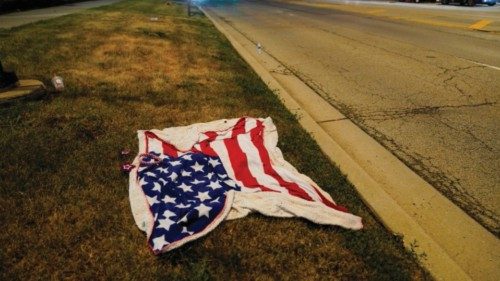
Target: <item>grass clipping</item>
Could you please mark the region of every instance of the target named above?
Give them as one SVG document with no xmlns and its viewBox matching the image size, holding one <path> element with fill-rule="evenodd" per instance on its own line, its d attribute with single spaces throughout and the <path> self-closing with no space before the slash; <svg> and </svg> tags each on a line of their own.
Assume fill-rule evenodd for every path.
<svg viewBox="0 0 500 281">
<path fill-rule="evenodd" d="M 3 228 L 0 234 L 0 279 L 133 279 L 212 280 L 420 280 L 430 278 L 417 264 L 415 255 L 405 251 L 400 240 L 382 227 L 358 198 L 353 188 L 320 151 L 318 147 L 262 81 L 255 75 L 208 20 L 201 13 L 187 19 L 184 6 L 153 0 L 124 1 L 114 5 L 0 32 L 0 53 L 4 54 L 3 63 L 16 67 L 20 77 L 38 78 L 48 84 L 51 74 L 61 75 L 65 79 L 66 91 L 40 100 L 0 108 L 0 146 L 4 152 L 0 160 L 0 222 Z M 209 235 L 159 257 L 150 254 L 143 234 L 134 224 L 128 201 L 127 180 L 119 171 L 118 151 L 123 147 L 137 147 L 136 130 L 184 125 L 240 116 L 273 117 L 280 133 L 280 146 L 288 160 L 332 194 L 333 198 L 364 219 L 365 230 L 349 231 L 336 227 L 315 225 L 300 219 L 279 219 L 253 215 L 241 220 L 225 222 Z M 151 22 L 151 15 L 159 18 Z"/>
</svg>

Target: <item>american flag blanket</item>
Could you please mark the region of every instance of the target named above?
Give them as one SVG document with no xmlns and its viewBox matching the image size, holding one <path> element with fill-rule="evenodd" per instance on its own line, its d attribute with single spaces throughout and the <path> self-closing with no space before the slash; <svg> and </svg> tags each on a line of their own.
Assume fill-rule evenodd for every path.
<svg viewBox="0 0 500 281">
<path fill-rule="evenodd" d="M 129 197 L 134 218 L 138 227 L 147 234 L 148 245 L 155 254 L 171 250 L 208 233 L 224 220 L 241 218 L 252 212 L 258 212 L 267 216 L 284 217 L 301 217 L 319 224 L 336 225 L 355 230 L 362 228 L 361 218 L 351 214 L 344 208 L 336 204 L 331 197 L 309 178 L 299 172 L 284 159 L 281 152 L 277 146 L 278 136 L 276 128 L 270 118 L 260 119 L 246 117 L 195 124 L 189 126 L 168 128 L 163 130 L 138 130 L 139 152 L 133 163 L 134 167 L 130 173 Z"/>
</svg>

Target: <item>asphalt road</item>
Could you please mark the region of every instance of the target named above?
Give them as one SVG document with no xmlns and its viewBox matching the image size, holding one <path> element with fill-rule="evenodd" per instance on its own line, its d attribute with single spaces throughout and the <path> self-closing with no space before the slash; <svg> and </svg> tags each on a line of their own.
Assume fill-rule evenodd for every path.
<svg viewBox="0 0 500 281">
<path fill-rule="evenodd" d="M 112 4 L 121 0 L 96 0 L 94 1 L 81 2 L 52 7 L 32 10 L 20 12 L 15 12 L 7 14 L 0 15 L 0 28 L 10 28 L 38 21 L 66 15 L 79 12 L 83 10 L 101 6 Z"/>
<path fill-rule="evenodd" d="M 420 5 L 357 2 L 353 4 L 335 3 L 326 5 L 308 1 L 304 4 L 261 0 L 207 4 L 209 9 L 254 42 L 261 44 L 263 51 L 273 56 L 304 81 L 320 95 L 401 159 L 410 167 L 484 226 L 498 236 L 500 221 L 500 145 L 498 136 L 500 115 L 498 102 L 500 95 L 500 33 L 474 31 L 469 28 L 473 24 L 480 29 L 496 28 L 495 19 L 500 22 L 500 7 L 467 7 L 432 5 Z"/>
</svg>

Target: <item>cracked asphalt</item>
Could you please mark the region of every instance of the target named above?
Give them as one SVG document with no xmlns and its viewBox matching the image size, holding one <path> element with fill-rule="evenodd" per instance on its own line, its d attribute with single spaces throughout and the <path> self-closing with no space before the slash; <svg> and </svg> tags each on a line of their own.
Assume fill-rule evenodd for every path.
<svg viewBox="0 0 500 281">
<path fill-rule="evenodd" d="M 396 155 L 410 167 L 494 234 L 500 235 L 500 145 L 498 136 L 500 115 L 499 107 L 500 87 L 500 34 L 448 28 L 380 18 L 339 10 L 306 6 L 282 2 L 261 0 L 257 1 L 244 1 L 209 6 L 211 10 L 252 41 L 261 43 L 263 50 L 285 65 L 287 69 L 277 69 L 276 72 L 295 74 L 332 105 Z M 486 14 L 493 18 L 500 18 L 500 9 L 495 8 L 490 10 L 481 9 L 477 16 L 478 21 Z M 446 10 L 446 18 L 463 17 L 463 11 L 456 7 Z M 415 5 L 401 5 L 397 13 L 412 15 Z M 340 121 L 333 116 L 322 121 L 323 123 Z M 474 10 L 469 8 L 468 16 L 474 19 Z M 439 8 L 432 12 L 439 16 Z"/>
</svg>

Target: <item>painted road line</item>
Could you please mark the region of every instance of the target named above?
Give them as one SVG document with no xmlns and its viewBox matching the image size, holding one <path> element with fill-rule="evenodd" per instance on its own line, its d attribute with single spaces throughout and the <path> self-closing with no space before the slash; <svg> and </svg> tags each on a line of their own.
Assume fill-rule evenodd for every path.
<svg viewBox="0 0 500 281">
<path fill-rule="evenodd" d="M 408 22 L 413 22 L 422 24 L 427 25 L 440 27 L 457 28 L 462 29 L 467 27 L 464 25 L 451 22 L 434 20 L 430 19 L 422 18 L 402 17 L 398 17 L 398 19 L 404 20 Z"/>
<path fill-rule="evenodd" d="M 447 21 L 437 20 L 423 16 L 401 16 L 398 11 L 389 9 L 374 9 L 367 6 L 354 5 L 337 3 L 333 4 L 317 3 L 307 3 L 291 0 L 292 1 L 283 0 L 280 2 L 291 3 L 298 5 L 320 8 L 330 9 L 370 16 L 386 18 L 392 20 L 409 22 L 433 26 L 459 29 L 474 30 L 480 30 L 493 22 L 492 20 L 482 20 L 470 25 L 454 21 Z"/>
<path fill-rule="evenodd" d="M 490 65 L 474 61 L 468 60 L 469 61 L 475 64 L 490 68 L 497 70 L 500 70 L 500 67 Z"/>
<path fill-rule="evenodd" d="M 386 11 L 383 9 L 377 9 L 375 10 L 368 11 L 369 14 L 380 14 Z"/>
<path fill-rule="evenodd" d="M 481 29 L 493 22 L 494 21 L 488 20 L 481 20 L 469 26 L 470 29 L 480 30 Z"/>
</svg>

